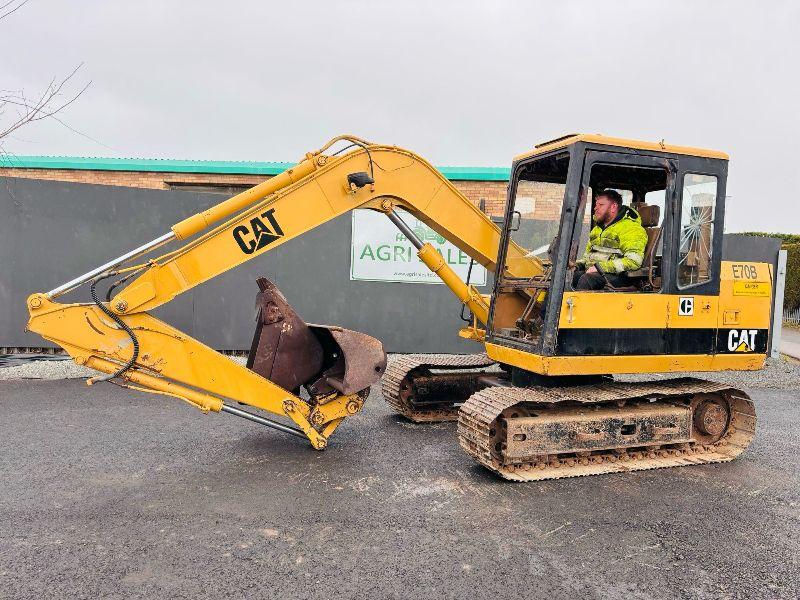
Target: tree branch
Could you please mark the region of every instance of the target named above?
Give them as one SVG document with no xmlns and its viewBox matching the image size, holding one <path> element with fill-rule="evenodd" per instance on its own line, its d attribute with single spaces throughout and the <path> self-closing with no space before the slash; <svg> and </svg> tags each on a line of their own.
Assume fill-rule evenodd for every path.
<svg viewBox="0 0 800 600">
<path fill-rule="evenodd" d="M 0 6 L 0 20 L 7 17 L 15 12 L 20 8 L 26 4 L 27 4 L 29 0 L 24 0 L 16 6 L 4 13 L 1 12 L 12 4 L 20 0 L 11 0 Z"/>
<path fill-rule="evenodd" d="M 76 101 L 91 85 L 91 81 L 85 85 L 76 93 L 64 99 L 63 91 L 81 67 L 82 62 L 70 73 L 58 82 L 54 76 L 41 94 L 35 101 L 29 100 L 23 90 L 14 90 L 0 89 L 0 155 L 4 154 L 3 140 L 15 131 L 28 124 L 45 119 L 50 118 L 66 128 L 101 145 L 106 146 L 70 126 L 56 115 Z M 12 14 L 27 4 L 30 0 L 0 0 L 0 21 Z M 2 123 L 6 114 L 6 109 L 11 109 L 16 107 L 16 117 L 8 126 Z"/>
<path fill-rule="evenodd" d="M 19 94 L 9 93 L 0 97 L 0 109 L 7 105 L 15 106 L 19 109 L 17 119 L 0 132 L 0 141 L 14 131 L 27 124 L 51 117 L 55 118 L 55 115 L 76 101 L 92 83 L 90 81 L 77 92 L 65 101 L 60 101 L 64 87 L 74 76 L 83 64 L 76 67 L 72 72 L 59 82 L 54 78 L 36 101 L 29 101 L 21 91 Z"/>
</svg>

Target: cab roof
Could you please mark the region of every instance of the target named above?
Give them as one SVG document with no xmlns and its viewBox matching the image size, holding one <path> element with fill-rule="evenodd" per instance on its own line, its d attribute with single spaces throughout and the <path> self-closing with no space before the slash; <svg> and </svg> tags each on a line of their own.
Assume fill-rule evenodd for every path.
<svg viewBox="0 0 800 600">
<path fill-rule="evenodd" d="M 696 156 L 701 157 L 728 160 L 729 156 L 723 152 L 713 150 L 667 144 L 663 142 L 650 142 L 605 136 L 600 134 L 570 134 L 559 138 L 538 144 L 533 150 L 519 155 L 514 158 L 515 161 L 531 157 L 580 142 L 627 148 Z"/>
</svg>

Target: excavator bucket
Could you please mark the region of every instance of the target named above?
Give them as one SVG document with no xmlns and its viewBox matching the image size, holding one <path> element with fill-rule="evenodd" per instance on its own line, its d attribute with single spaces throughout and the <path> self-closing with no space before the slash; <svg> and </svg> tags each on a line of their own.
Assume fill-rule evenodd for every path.
<svg viewBox="0 0 800 600">
<path fill-rule="evenodd" d="M 256 328 L 247 363 L 247 367 L 287 390 L 298 393 L 301 386 L 305 386 L 310 396 L 324 403 L 326 397 L 336 393 L 346 395 L 368 392 L 369 387 L 381 377 L 386 367 L 386 355 L 380 341 L 362 333 L 334 326 L 309 325 L 299 316 L 272 282 L 263 277 L 256 280 L 260 290 L 256 298 Z"/>
<path fill-rule="evenodd" d="M 355 394 L 367 389 L 382 376 L 386 368 L 387 358 L 380 341 L 366 334 L 334 326 L 310 325 L 312 331 L 322 343 L 326 357 L 330 357 L 325 369 L 319 378 L 307 387 L 311 396 L 326 395 L 334 391 L 344 395 Z"/>
</svg>

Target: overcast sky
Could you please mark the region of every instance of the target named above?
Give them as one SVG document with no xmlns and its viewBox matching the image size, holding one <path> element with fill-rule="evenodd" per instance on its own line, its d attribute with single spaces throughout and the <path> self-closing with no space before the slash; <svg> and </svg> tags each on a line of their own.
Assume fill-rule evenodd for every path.
<svg viewBox="0 0 800 600">
<path fill-rule="evenodd" d="M 176 0 L 100 1 L 34 0 L 0 23 L 4 50 L 0 68 L 0 89 L 22 89 L 35 96 L 53 76 L 64 75 L 83 62 L 72 89 L 92 80 L 88 91 L 62 115 L 66 123 L 95 142 L 51 121 L 32 125 L 5 142 L 5 151 L 22 155 L 59 155 L 293 161 L 338 133 L 349 132 L 374 141 L 408 147 L 438 165 L 509 166 L 513 156 L 544 140 L 572 132 L 588 132 L 726 150 L 731 155 L 726 231 L 760 230 L 800 233 L 800 191 L 795 143 L 800 133 L 798 110 L 800 42 L 800 2 L 676 1 L 562 1 L 538 2 L 404 1 L 294 2 Z"/>
</svg>

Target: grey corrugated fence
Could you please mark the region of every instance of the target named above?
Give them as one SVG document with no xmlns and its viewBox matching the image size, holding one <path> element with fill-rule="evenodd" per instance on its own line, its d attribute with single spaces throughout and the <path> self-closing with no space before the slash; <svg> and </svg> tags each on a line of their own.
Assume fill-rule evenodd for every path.
<svg viewBox="0 0 800 600">
<path fill-rule="evenodd" d="M 250 347 L 254 327 L 253 312 L 257 276 L 272 278 L 306 321 L 339 325 L 380 338 L 389 352 L 460 353 L 481 351 L 481 346 L 458 338 L 457 330 L 464 325 L 459 318 L 461 306 L 445 286 L 351 280 L 351 216 L 346 214 L 192 290 L 153 312 L 155 316 L 216 349 L 238 351 Z M 48 290 L 166 232 L 169 225 L 221 201 L 219 195 L 188 192 L 127 188 L 53 181 L 0 178 L 0 348 L 46 350 L 54 346 L 37 335 L 23 330 L 28 317 L 25 300 L 31 292 Z M 725 234 L 722 256 L 727 260 L 761 260 L 776 264 L 780 240 Z M 88 294 L 82 289 L 62 298 L 64 302 L 88 302 Z M 488 294 L 490 284 L 479 289 Z"/>
</svg>

